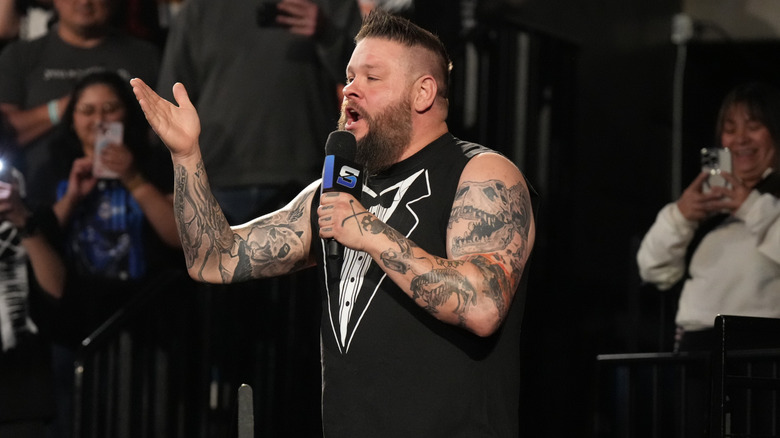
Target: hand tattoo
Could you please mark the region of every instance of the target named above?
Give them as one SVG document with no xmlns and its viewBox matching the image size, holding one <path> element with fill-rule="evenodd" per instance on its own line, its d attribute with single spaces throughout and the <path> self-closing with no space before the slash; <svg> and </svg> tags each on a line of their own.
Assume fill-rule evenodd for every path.
<svg viewBox="0 0 780 438">
<path fill-rule="evenodd" d="M 358 226 L 358 230 L 362 236 L 363 234 L 360 221 L 358 221 L 358 216 L 365 215 L 363 221 L 364 221 L 368 218 L 374 217 L 366 210 L 359 212 L 355 212 L 354 204 L 355 202 L 354 200 L 350 200 L 350 207 L 352 211 L 352 215 L 346 217 L 341 224 L 343 228 L 347 221 L 351 219 L 355 220 Z"/>
</svg>

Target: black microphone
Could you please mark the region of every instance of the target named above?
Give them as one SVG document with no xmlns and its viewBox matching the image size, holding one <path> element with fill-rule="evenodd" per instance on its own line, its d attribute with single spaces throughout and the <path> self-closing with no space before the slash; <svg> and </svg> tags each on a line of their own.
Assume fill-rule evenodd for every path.
<svg viewBox="0 0 780 438">
<path fill-rule="evenodd" d="M 357 151 L 356 139 L 352 133 L 345 131 L 335 131 L 330 133 L 326 142 L 325 151 L 326 155 L 323 168 L 321 193 L 334 192 L 341 192 L 350 194 L 359 200 L 362 192 L 362 170 L 354 161 Z M 337 259 L 341 257 L 342 251 L 341 245 L 334 239 L 330 238 L 326 243 L 326 253 L 328 258 Z"/>
</svg>

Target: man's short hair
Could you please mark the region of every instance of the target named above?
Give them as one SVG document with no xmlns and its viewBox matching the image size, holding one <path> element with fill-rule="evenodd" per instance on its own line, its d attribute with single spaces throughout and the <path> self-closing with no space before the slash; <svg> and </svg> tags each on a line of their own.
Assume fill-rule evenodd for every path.
<svg viewBox="0 0 780 438">
<path fill-rule="evenodd" d="M 447 100 L 449 87 L 449 77 L 452 66 L 448 54 L 444 45 L 438 37 L 407 19 L 376 8 L 369 13 L 365 18 L 362 26 L 355 38 L 356 43 L 367 38 L 375 38 L 384 39 L 399 43 L 409 47 L 420 47 L 432 53 L 436 59 L 437 71 L 434 75 L 438 84 L 438 95 Z"/>
</svg>

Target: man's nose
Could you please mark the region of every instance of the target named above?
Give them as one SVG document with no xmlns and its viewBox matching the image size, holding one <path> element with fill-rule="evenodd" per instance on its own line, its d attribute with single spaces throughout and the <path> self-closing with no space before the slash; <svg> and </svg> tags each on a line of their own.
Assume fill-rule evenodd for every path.
<svg viewBox="0 0 780 438">
<path fill-rule="evenodd" d="M 345 85 L 342 91 L 345 97 L 350 96 L 357 96 L 359 93 L 359 88 L 357 85 L 357 80 L 353 80 L 348 84 Z"/>
</svg>

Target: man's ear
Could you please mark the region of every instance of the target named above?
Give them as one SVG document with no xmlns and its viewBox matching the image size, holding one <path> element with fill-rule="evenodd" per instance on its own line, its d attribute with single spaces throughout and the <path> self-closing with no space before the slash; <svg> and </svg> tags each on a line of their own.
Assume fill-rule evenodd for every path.
<svg viewBox="0 0 780 438">
<path fill-rule="evenodd" d="M 417 79 L 415 86 L 415 95 L 413 101 L 414 110 L 420 113 L 424 112 L 431 108 L 435 101 L 438 90 L 436 81 L 432 75 L 425 75 Z"/>
</svg>

